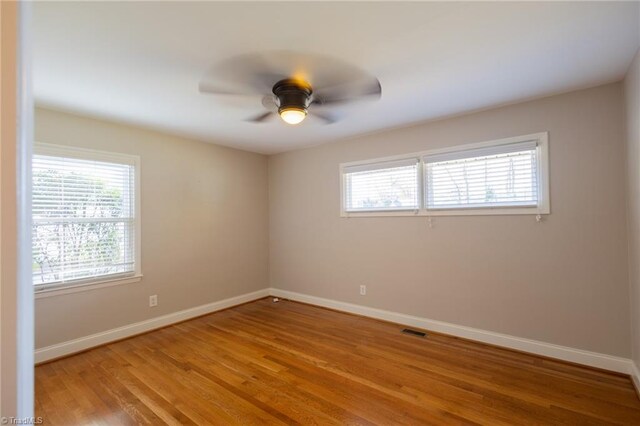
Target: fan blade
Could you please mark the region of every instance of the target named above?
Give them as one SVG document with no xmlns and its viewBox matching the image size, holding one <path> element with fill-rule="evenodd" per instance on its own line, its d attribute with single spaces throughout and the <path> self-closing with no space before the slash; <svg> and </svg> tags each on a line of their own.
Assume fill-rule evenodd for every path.
<svg viewBox="0 0 640 426">
<path fill-rule="evenodd" d="M 247 119 L 244 121 L 259 123 L 263 122 L 271 116 L 276 114 L 272 112 L 266 112 Z"/>
<path fill-rule="evenodd" d="M 276 82 L 289 76 L 270 56 L 263 54 L 246 54 L 229 58 L 211 67 L 203 77 L 200 83 L 200 91 L 205 93 L 250 95 L 270 93 L 273 86 Z"/>
<path fill-rule="evenodd" d="M 322 92 L 325 88 L 330 92 L 335 87 L 340 87 L 343 92 L 343 86 L 351 87 L 370 81 L 373 77 L 366 72 L 354 66 L 339 59 L 328 56 L 282 50 L 260 53 L 250 53 L 224 59 L 211 67 L 202 78 L 201 90 L 208 93 L 233 94 L 263 94 L 270 93 L 274 84 L 278 81 L 287 78 L 300 79 L 310 84 L 314 89 Z"/>
<path fill-rule="evenodd" d="M 255 96 L 260 93 L 252 93 L 245 90 L 240 90 L 226 89 L 222 88 L 210 81 L 204 81 L 204 80 L 199 83 L 199 92 L 201 93 L 218 95 L 231 96 Z"/>
<path fill-rule="evenodd" d="M 364 83 L 342 84 L 320 90 L 314 93 L 314 104 L 323 105 L 333 105 L 347 103 L 369 97 L 379 99 L 382 92 L 380 82 L 375 78 Z"/>
<path fill-rule="evenodd" d="M 262 99 L 262 105 L 268 110 L 275 112 L 278 110 L 278 106 L 277 101 L 274 95 L 265 95 Z"/>
<path fill-rule="evenodd" d="M 334 123 L 340 119 L 336 116 L 325 113 L 310 112 L 309 114 L 319 118 L 325 121 L 327 123 L 325 124 L 330 124 Z"/>
</svg>

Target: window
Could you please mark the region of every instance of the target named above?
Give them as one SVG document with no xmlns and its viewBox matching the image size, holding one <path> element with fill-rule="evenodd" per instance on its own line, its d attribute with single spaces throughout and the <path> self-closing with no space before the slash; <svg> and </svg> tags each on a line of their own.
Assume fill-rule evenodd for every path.
<svg viewBox="0 0 640 426">
<path fill-rule="evenodd" d="M 33 159 L 33 196 L 32 205 L 33 223 L 32 238 L 33 260 L 33 283 L 38 291 L 85 285 L 140 276 L 139 253 L 139 209 L 137 185 L 138 157 L 37 143 Z"/>
<path fill-rule="evenodd" d="M 386 211 L 415 210 L 419 208 L 418 189 L 418 158 L 412 158 L 403 160 L 348 166 L 344 168 L 343 173 L 346 191 L 345 210 L 349 212 L 366 211 Z"/>
<path fill-rule="evenodd" d="M 427 209 L 447 209 L 519 206 L 536 206 L 538 202 L 537 167 L 536 155 L 537 145 L 533 140 L 525 142 L 425 156 L 427 197 L 426 202 Z"/>
<path fill-rule="evenodd" d="M 549 214 L 548 156 L 548 133 L 540 133 L 531 135 L 410 154 L 395 157 L 341 165 L 343 199 L 341 212 L 343 216 L 392 215 L 461 215 L 484 214 Z"/>
</svg>

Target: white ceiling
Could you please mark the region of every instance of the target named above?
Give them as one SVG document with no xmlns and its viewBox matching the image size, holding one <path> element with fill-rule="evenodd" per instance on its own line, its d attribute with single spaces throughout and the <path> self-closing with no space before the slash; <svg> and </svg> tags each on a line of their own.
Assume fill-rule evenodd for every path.
<svg viewBox="0 0 640 426">
<path fill-rule="evenodd" d="M 263 153 L 276 153 L 372 131 L 621 80 L 640 44 L 639 3 L 625 2 L 454 3 L 346 2 L 247 3 L 197 2 L 104 2 L 73 3 L 43 2 L 34 4 L 34 89 L 37 103 L 41 105 L 162 130 L 174 134 Z M 242 120 L 263 111 L 259 98 L 236 100 L 223 96 L 202 95 L 197 85 L 210 66 L 238 54 L 285 50 L 331 56 L 357 66 L 378 77 L 384 90 L 380 101 L 342 108 L 346 118 L 329 126 L 310 118 L 295 128 L 276 120 L 261 124 L 246 123 Z"/>
</svg>

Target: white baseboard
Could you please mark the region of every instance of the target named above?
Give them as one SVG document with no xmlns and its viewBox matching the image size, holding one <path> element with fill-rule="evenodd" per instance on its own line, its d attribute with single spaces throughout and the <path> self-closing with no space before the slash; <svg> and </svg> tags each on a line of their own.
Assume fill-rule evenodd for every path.
<svg viewBox="0 0 640 426">
<path fill-rule="evenodd" d="M 191 308 L 143 321 L 83 337 L 69 341 L 37 349 L 35 353 L 35 362 L 39 363 L 83 351 L 107 343 L 149 331 L 189 319 L 269 296 L 269 289 L 263 289 L 258 291 Z"/>
<path fill-rule="evenodd" d="M 636 385 L 640 384 L 640 376 L 632 361 L 628 359 L 564 346 L 478 329 L 415 316 L 408 315 L 324 298 L 283 290 L 272 288 L 270 294 L 273 296 L 311 304 L 410 326 L 503 347 L 602 369 L 631 375 L 635 375 Z"/>
<path fill-rule="evenodd" d="M 640 398 L 640 370 L 633 360 L 631 363 L 631 369 L 630 376 L 635 387 L 637 393 Z"/>
<path fill-rule="evenodd" d="M 35 353 L 35 362 L 39 363 L 79 352 L 104 344 L 132 336 L 196 317 L 262 298 L 270 295 L 374 318 L 411 326 L 508 348 L 630 375 L 636 387 L 640 392 L 640 372 L 635 364 L 629 359 L 552 344 L 474 328 L 349 303 L 272 288 L 257 291 L 165 315 L 61 343 L 37 349 Z"/>
</svg>

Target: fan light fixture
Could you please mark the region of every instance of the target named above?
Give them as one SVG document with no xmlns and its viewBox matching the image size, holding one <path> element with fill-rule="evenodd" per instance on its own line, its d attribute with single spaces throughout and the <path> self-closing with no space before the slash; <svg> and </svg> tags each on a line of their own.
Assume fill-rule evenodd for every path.
<svg viewBox="0 0 640 426">
<path fill-rule="evenodd" d="M 283 121 L 289 124 L 294 125 L 298 124 L 304 120 L 307 114 L 307 108 L 310 102 L 312 91 L 308 83 L 299 80 L 291 79 L 285 79 L 276 83 L 273 88 L 273 92 L 278 100 L 278 112 Z"/>
<path fill-rule="evenodd" d="M 286 109 L 281 109 L 279 112 L 281 119 L 288 124 L 294 125 L 298 124 L 303 121 L 306 117 L 307 113 L 306 109 L 301 109 L 290 108 Z"/>
<path fill-rule="evenodd" d="M 233 96 L 244 99 L 247 95 L 254 96 L 253 106 L 247 102 L 247 109 L 255 108 L 253 114 L 242 120 L 251 123 L 269 123 L 275 121 L 272 125 L 307 127 L 303 122 L 309 117 L 309 125 L 332 124 L 346 117 L 346 112 L 341 106 L 364 100 L 380 100 L 382 92 L 381 84 L 378 79 L 363 69 L 344 61 L 330 56 L 284 50 L 276 50 L 237 55 L 226 59 L 209 68 L 199 83 L 199 91 L 204 94 L 214 94 L 225 100 Z"/>
</svg>

